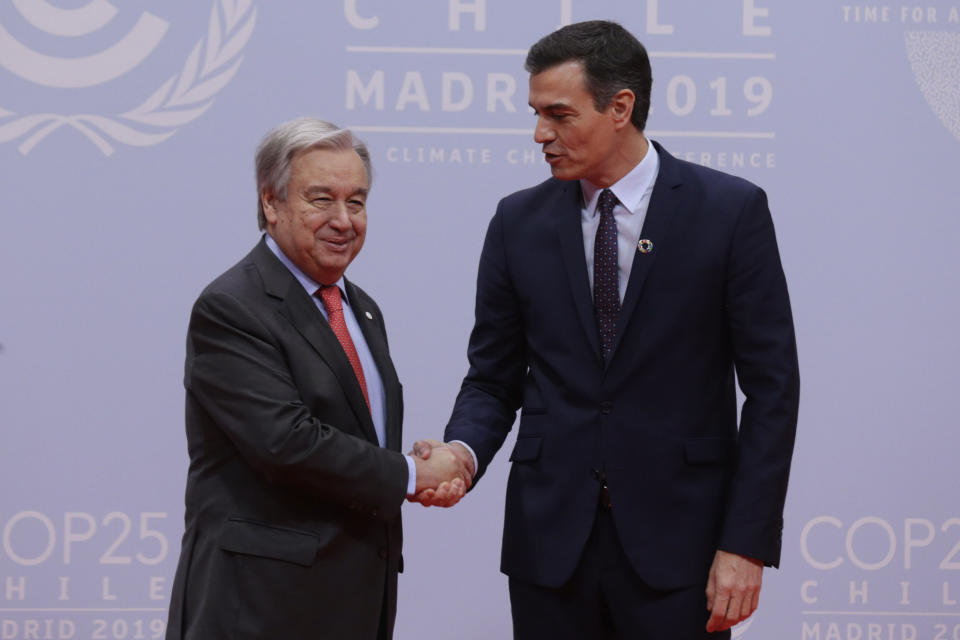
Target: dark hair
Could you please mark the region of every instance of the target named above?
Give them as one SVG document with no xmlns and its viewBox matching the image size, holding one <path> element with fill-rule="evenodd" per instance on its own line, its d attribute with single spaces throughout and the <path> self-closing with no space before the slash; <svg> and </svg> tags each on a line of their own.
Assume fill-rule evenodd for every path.
<svg viewBox="0 0 960 640">
<path fill-rule="evenodd" d="M 630 122 L 639 130 L 644 131 L 650 106 L 652 75 L 648 54 L 642 44 L 619 24 L 608 21 L 594 20 L 567 25 L 542 38 L 529 49 L 524 68 L 534 75 L 565 62 L 575 60 L 583 63 L 587 88 L 592 97 L 597 111 L 604 111 L 619 90 L 628 89 L 634 93 L 635 102 Z"/>
</svg>

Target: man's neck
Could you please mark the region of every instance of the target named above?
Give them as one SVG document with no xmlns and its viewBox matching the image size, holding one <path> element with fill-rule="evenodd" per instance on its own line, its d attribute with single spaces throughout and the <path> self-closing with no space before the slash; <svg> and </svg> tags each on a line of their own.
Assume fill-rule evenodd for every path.
<svg viewBox="0 0 960 640">
<path fill-rule="evenodd" d="M 623 134 L 625 138 L 623 143 L 617 150 L 611 160 L 611 170 L 596 183 L 597 187 L 605 188 L 614 184 L 636 167 L 645 157 L 649 148 L 649 144 L 643 132 L 631 128 L 631 132 Z"/>
</svg>

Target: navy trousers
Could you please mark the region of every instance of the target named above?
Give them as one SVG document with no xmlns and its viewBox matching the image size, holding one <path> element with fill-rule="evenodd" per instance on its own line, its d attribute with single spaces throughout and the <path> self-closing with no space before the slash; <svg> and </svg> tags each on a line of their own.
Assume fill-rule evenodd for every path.
<svg viewBox="0 0 960 640">
<path fill-rule="evenodd" d="M 622 549 L 610 511 L 599 508 L 593 530 L 577 569 L 568 583 L 559 588 L 550 588 L 510 579 L 509 583 L 515 640 L 725 640 L 730 638 L 730 632 L 707 633 L 705 629 L 709 613 L 706 609 L 705 584 L 677 590 L 663 591 L 652 589 L 637 577 Z"/>
</svg>

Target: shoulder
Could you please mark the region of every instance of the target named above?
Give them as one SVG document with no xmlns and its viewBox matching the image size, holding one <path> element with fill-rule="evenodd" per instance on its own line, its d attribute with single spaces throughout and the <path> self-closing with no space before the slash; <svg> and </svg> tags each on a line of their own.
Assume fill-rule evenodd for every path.
<svg viewBox="0 0 960 640">
<path fill-rule="evenodd" d="M 191 309 L 188 327 L 188 344 L 197 352 L 203 350 L 197 346 L 208 341 L 238 340 L 243 341 L 253 338 L 260 342 L 271 342 L 288 320 L 283 319 L 284 296 L 271 292 L 285 287 L 290 290 L 289 284 L 274 282 L 269 286 L 256 256 L 260 247 L 269 255 L 261 258 L 272 258 L 283 271 L 287 270 L 266 247 L 261 244 L 247 255 L 210 282 L 197 297 Z M 294 277 L 287 271 L 289 283 L 298 284 Z"/>
<path fill-rule="evenodd" d="M 202 290 L 199 297 L 201 298 L 219 293 L 240 296 L 257 289 L 263 290 L 262 279 L 259 274 L 254 257 L 257 252 L 258 246 L 232 266 L 216 277 Z"/>
<path fill-rule="evenodd" d="M 764 192 L 759 186 L 741 177 L 708 167 L 674 157 L 658 143 L 656 146 L 660 157 L 660 172 L 656 183 L 657 187 L 667 188 L 682 185 L 702 193 L 703 197 L 739 200 L 752 198 Z"/>
<path fill-rule="evenodd" d="M 555 198 L 567 194 L 579 194 L 579 181 L 562 181 L 552 177 L 536 185 L 517 191 L 502 198 L 498 209 L 505 211 L 526 210 L 541 206 Z"/>
<path fill-rule="evenodd" d="M 491 220 L 488 232 L 497 229 L 510 236 L 522 236 L 526 232 L 541 234 L 544 229 L 555 223 L 558 218 L 563 218 L 568 214 L 579 213 L 581 199 L 579 181 L 562 181 L 551 177 L 537 185 L 509 194 L 500 200 L 496 212 Z"/>
<path fill-rule="evenodd" d="M 245 315 L 257 315 L 276 309 L 283 299 L 295 291 L 294 285 L 300 286 L 296 279 L 261 240 L 246 256 L 211 281 L 199 294 L 193 307 L 193 312 Z"/>
</svg>

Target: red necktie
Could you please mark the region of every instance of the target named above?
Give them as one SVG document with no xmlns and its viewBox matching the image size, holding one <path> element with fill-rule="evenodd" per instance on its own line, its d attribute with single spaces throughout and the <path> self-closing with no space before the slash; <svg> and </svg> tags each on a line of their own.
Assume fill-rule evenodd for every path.
<svg viewBox="0 0 960 640">
<path fill-rule="evenodd" d="M 343 312 L 340 288 L 334 285 L 324 285 L 316 293 L 321 299 L 328 314 L 329 325 L 338 339 L 354 371 L 369 409 L 370 405 L 364 374 L 359 357 L 346 325 Z"/>
</svg>

